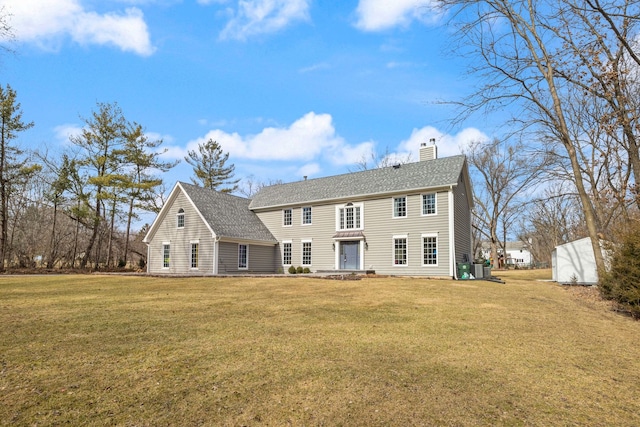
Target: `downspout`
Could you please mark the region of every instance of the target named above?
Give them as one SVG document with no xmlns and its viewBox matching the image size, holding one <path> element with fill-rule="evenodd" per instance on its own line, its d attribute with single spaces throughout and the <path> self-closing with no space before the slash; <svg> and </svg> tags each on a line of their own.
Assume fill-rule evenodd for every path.
<svg viewBox="0 0 640 427">
<path fill-rule="evenodd" d="M 457 273 L 456 265 L 455 244 L 455 228 L 454 203 L 453 186 L 451 185 L 448 193 L 449 203 L 449 234 L 450 270 L 451 276 L 456 280 L 458 280 Z"/>
</svg>

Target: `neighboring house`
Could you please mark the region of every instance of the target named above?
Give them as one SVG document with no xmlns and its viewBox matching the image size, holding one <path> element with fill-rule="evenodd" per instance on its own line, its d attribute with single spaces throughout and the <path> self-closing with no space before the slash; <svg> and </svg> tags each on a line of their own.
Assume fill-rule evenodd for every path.
<svg viewBox="0 0 640 427">
<path fill-rule="evenodd" d="M 506 241 L 506 266 L 528 267 L 532 265 L 532 257 L 529 248 L 529 244 L 521 241 Z M 481 244 L 482 257 L 487 260 L 491 260 L 491 253 L 490 242 L 484 240 Z M 502 249 L 498 247 L 498 252 L 499 256 L 502 255 Z"/>
<path fill-rule="evenodd" d="M 566 243 L 555 248 L 552 253 L 552 280 L 562 284 L 571 284 L 594 285 L 598 284 L 598 275 L 592 246 L 590 238 L 586 237 L 581 239 Z M 606 257 L 606 251 L 602 253 Z"/>
<path fill-rule="evenodd" d="M 264 187 L 251 200 L 220 193 L 178 182 L 144 240 L 148 245 L 148 273 L 217 274 L 251 272 L 285 272 L 291 266 L 307 267 L 312 271 L 374 271 L 381 274 L 453 277 L 456 273 L 456 262 L 471 262 L 471 222 L 472 192 L 465 156 L 459 156 L 437 159 L 435 146 L 422 146 L 419 162 Z"/>
</svg>

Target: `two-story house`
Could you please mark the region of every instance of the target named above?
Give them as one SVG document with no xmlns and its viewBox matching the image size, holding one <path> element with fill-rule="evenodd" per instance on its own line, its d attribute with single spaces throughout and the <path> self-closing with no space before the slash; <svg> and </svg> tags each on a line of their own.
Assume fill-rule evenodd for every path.
<svg viewBox="0 0 640 427">
<path fill-rule="evenodd" d="M 374 271 L 379 274 L 456 277 L 456 263 L 471 261 L 471 209 L 473 201 L 466 160 L 463 155 L 437 159 L 435 146 L 422 146 L 419 162 L 264 187 L 250 200 L 178 182 L 144 240 L 148 245 L 148 272 L 158 274 L 194 274 L 267 273 L 286 272 L 290 265 L 308 267 L 312 272 L 329 271 Z"/>
</svg>

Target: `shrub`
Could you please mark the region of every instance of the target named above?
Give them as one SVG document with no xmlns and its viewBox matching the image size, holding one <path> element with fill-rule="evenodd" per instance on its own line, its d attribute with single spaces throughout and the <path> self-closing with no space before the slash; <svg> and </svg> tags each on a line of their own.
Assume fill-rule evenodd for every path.
<svg viewBox="0 0 640 427">
<path fill-rule="evenodd" d="M 288 272 L 291 274 L 296 274 L 296 267 L 292 266 L 291 265 L 288 269 Z"/>
<path fill-rule="evenodd" d="M 298 266 L 296 270 L 297 274 L 302 274 L 304 271 L 303 267 L 299 266 Z"/>
<path fill-rule="evenodd" d="M 303 270 L 303 273 L 308 274 L 311 272 L 309 268 L 307 267 L 306 266 Z"/>
<path fill-rule="evenodd" d="M 612 300 L 619 304 L 620 308 L 627 310 L 634 318 L 640 318 L 640 282 L 638 279 L 640 276 L 640 227 L 636 222 L 627 227 L 620 238 L 616 239 L 619 243 L 611 246 L 611 261 L 609 271 L 602 274 L 599 283 L 599 288 L 602 296 L 606 299 Z"/>
</svg>

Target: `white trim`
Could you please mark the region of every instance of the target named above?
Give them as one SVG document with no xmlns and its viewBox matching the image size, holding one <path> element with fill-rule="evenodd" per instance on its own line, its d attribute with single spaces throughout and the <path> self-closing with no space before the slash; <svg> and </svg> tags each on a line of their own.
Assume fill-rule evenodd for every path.
<svg viewBox="0 0 640 427">
<path fill-rule="evenodd" d="M 171 267 L 171 242 L 169 241 L 164 241 L 166 242 L 162 242 L 162 250 L 161 261 L 162 269 L 170 269 Z M 167 266 L 165 266 L 165 246 L 169 246 L 169 262 Z"/>
<path fill-rule="evenodd" d="M 409 207 L 408 197 L 405 193 L 405 195 L 402 195 L 392 196 L 392 219 L 399 219 L 406 218 L 408 217 Z M 395 200 L 400 198 L 404 198 L 405 202 L 405 215 L 403 216 L 396 216 Z"/>
<path fill-rule="evenodd" d="M 312 238 L 309 238 L 305 239 L 301 239 L 300 255 L 301 257 L 301 265 L 304 267 L 309 267 L 313 265 L 313 240 Z M 311 243 L 311 263 L 309 264 L 305 264 L 304 261 L 304 243 Z"/>
<path fill-rule="evenodd" d="M 237 250 L 237 269 L 240 270 L 248 270 L 249 266 L 249 245 L 247 244 L 242 243 L 238 243 Z M 240 266 L 240 249 L 241 245 L 245 247 L 245 258 L 246 256 L 245 262 L 245 266 L 243 267 Z"/>
<path fill-rule="evenodd" d="M 292 227 L 293 225 L 293 208 L 283 208 L 282 211 L 282 227 Z M 290 224 L 286 225 L 285 222 L 285 211 L 287 211 L 287 210 L 291 212 Z"/>
<path fill-rule="evenodd" d="M 438 214 L 438 193 L 436 192 L 429 192 L 427 193 L 421 193 L 420 198 L 420 208 L 421 216 L 434 216 Z M 424 212 L 424 197 L 428 195 L 433 195 L 434 197 L 434 204 L 435 212 L 426 214 Z"/>
<path fill-rule="evenodd" d="M 353 203 L 349 202 L 339 205 L 335 205 L 335 231 L 364 230 L 364 202 Z M 340 228 L 341 223 L 340 218 L 340 209 L 346 209 L 347 207 L 351 208 L 352 206 L 354 209 L 354 226 L 356 222 L 356 212 L 355 208 L 359 208 L 360 214 L 360 227 L 346 228 L 346 210 L 345 213 L 345 228 Z M 350 203 L 352 205 L 347 206 Z"/>
<path fill-rule="evenodd" d="M 303 206 L 300 208 L 301 214 L 301 226 L 308 226 L 313 225 L 313 211 L 312 206 Z M 304 212 L 307 207 L 310 211 L 311 222 L 307 223 L 304 222 L 305 216 L 305 212 Z"/>
<path fill-rule="evenodd" d="M 453 186 L 448 192 L 448 201 L 449 223 L 449 275 L 457 279 L 456 264 L 455 255 L 455 251 L 454 218 L 454 201 Z"/>
<path fill-rule="evenodd" d="M 289 266 L 293 265 L 293 241 L 291 240 L 283 240 L 282 243 L 282 257 L 281 261 L 283 266 Z M 290 250 L 291 248 L 290 257 L 290 263 L 288 264 L 287 265 L 284 261 L 284 245 L 286 244 L 290 244 Z"/>
<path fill-rule="evenodd" d="M 402 235 L 393 235 L 392 238 L 392 266 L 395 267 L 400 267 L 400 268 L 409 266 L 409 247 L 408 234 Z M 404 264 L 396 264 L 395 242 L 399 239 L 405 239 L 406 241 L 405 253 L 406 263 Z"/>
<path fill-rule="evenodd" d="M 200 243 L 198 239 L 195 239 L 190 241 L 189 250 L 189 266 L 190 270 L 198 270 L 199 268 L 200 262 L 200 246 L 199 248 Z M 196 267 L 193 267 L 193 244 L 197 245 L 196 262 Z"/>
<path fill-rule="evenodd" d="M 433 233 L 425 233 L 421 234 L 421 262 L 423 267 L 438 267 L 440 259 L 440 252 L 439 248 L 440 244 L 440 240 L 437 232 Z M 424 261 L 425 257 L 424 246 L 424 237 L 436 237 L 436 264 L 425 264 Z"/>
<path fill-rule="evenodd" d="M 196 212 L 208 230 L 210 231 L 212 238 L 216 239 L 216 234 L 209 224 L 205 219 L 200 211 L 179 182 L 177 182 L 171 192 L 164 205 L 152 224 L 148 232 L 143 240 L 144 243 L 150 243 L 151 237 L 156 233 L 158 228 L 168 214 L 168 212 L 172 207 L 179 193 L 182 192 Z"/>
<path fill-rule="evenodd" d="M 213 274 L 218 276 L 219 272 L 219 238 L 214 238 L 213 247 Z"/>
</svg>

